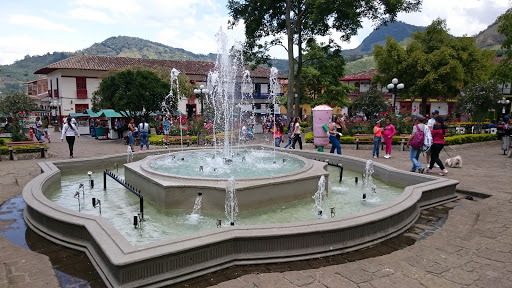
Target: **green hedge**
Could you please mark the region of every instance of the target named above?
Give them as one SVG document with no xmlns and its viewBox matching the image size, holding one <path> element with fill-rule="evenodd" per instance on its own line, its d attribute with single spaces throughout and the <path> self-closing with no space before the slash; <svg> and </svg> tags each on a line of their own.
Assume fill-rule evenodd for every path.
<svg viewBox="0 0 512 288">
<path fill-rule="evenodd" d="M 460 135 L 445 137 L 445 145 L 457 145 L 467 143 L 472 143 L 496 140 L 496 135 L 492 134 L 467 134 L 463 135 Z M 343 136 L 341 139 L 341 144 L 355 144 L 355 137 L 351 136 Z M 307 143 L 313 143 L 313 132 L 311 132 L 306 134 L 305 138 Z M 400 144 L 401 140 L 399 136 L 394 136 L 392 142 L 393 145 L 397 145 Z M 362 140 L 373 140 L 373 138 L 359 138 Z"/>
</svg>

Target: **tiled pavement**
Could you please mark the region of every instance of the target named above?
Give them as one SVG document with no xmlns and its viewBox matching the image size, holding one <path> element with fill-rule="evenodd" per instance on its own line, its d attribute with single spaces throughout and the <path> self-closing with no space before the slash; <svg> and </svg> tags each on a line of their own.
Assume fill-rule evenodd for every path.
<svg viewBox="0 0 512 288">
<path fill-rule="evenodd" d="M 492 197 L 475 201 L 461 199 L 450 212 L 446 223 L 433 235 L 411 246 L 387 255 L 315 269 L 277 273 L 246 274 L 235 279 L 219 283 L 213 287 L 358 287 L 362 288 L 397 287 L 512 287 L 512 231 L 511 227 L 512 211 L 512 159 L 503 156 L 498 141 L 461 145 L 445 148 L 451 156 L 461 155 L 464 161 L 462 169 L 450 169 L 447 177 L 460 180 L 457 189 L 491 195 Z M 19 247 L 0 236 L 0 287 L 59 287 L 58 281 L 48 257 Z M 21 194 L 23 186 L 41 172 L 37 165 L 40 159 L 30 159 L 11 161 L 4 159 L 0 163 L 0 204 Z M 120 141 L 98 140 L 83 135 L 75 144 L 75 159 L 126 152 L 126 147 Z M 410 170 L 409 151 L 402 152 L 395 149 L 391 159 L 373 159 L 379 162 L 404 170 Z M 49 144 L 50 160 L 67 159 L 67 144 L 55 140 Z M 355 151 L 353 145 L 344 145 L 343 154 L 370 159 L 372 149 L 366 148 Z M 269 145 L 268 135 L 258 134 L 255 142 Z M 5 221 L 0 221 L 0 228 L 10 224 Z M 304 149 L 315 149 L 312 145 L 306 144 Z M 447 154 L 443 152 L 442 158 L 448 158 Z"/>
</svg>

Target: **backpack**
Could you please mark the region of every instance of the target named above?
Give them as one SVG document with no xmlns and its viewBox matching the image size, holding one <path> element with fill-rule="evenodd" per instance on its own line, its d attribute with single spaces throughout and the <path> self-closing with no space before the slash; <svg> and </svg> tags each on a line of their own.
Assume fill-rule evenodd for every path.
<svg viewBox="0 0 512 288">
<path fill-rule="evenodd" d="M 417 124 L 415 124 L 417 130 L 416 131 L 414 135 L 411 139 L 409 143 L 412 148 L 418 149 L 422 148 L 422 147 L 424 143 L 424 131 L 420 130 Z"/>
<path fill-rule="evenodd" d="M 423 144 L 422 151 L 428 151 L 430 148 L 433 142 L 433 140 L 430 129 L 428 126 L 426 126 L 424 132 L 424 140 Z"/>
</svg>

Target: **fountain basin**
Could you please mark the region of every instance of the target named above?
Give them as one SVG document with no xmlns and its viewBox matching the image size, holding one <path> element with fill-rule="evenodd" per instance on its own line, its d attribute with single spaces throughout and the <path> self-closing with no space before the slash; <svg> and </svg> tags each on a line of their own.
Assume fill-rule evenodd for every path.
<svg viewBox="0 0 512 288">
<path fill-rule="evenodd" d="M 186 153 L 176 152 L 164 155 L 149 156 L 140 161 L 125 164 L 125 178 L 128 183 L 133 183 L 134 187 L 144 192 L 144 197 L 164 209 L 189 209 L 198 193 L 202 193 L 203 200 L 202 211 L 224 211 L 227 178 L 215 178 L 206 176 L 196 168 L 202 163 L 198 161 L 198 154 L 192 159 L 181 160 L 181 156 L 194 153 L 213 153 L 209 151 L 203 151 L 195 152 L 191 151 Z M 241 171 L 235 175 L 237 199 L 239 209 L 246 210 L 264 207 L 273 204 L 311 197 L 311 191 L 316 191 L 320 176 L 328 177 L 328 173 L 325 169 L 326 163 L 317 161 L 291 154 L 276 152 L 276 160 L 287 159 L 286 166 L 292 162 L 299 163 L 294 170 L 285 173 L 273 170 L 266 176 L 253 178 Z M 178 163 L 187 161 L 196 162 L 194 172 L 197 176 L 185 176 L 161 172 L 152 168 L 152 164 L 164 158 L 175 158 Z M 270 155 L 271 151 L 263 151 L 262 152 Z M 253 153 L 262 153 L 261 150 Z M 279 163 L 275 165 L 283 165 Z"/>
<path fill-rule="evenodd" d="M 40 163 L 42 173 L 26 185 L 23 191 L 23 198 L 27 205 L 23 215 L 28 226 L 36 232 L 57 243 L 86 252 L 108 287 L 161 287 L 236 265 L 271 263 L 309 259 L 342 253 L 369 246 L 399 234 L 411 226 L 417 218 L 421 209 L 456 199 L 455 187 L 459 181 L 426 175 L 401 171 L 378 163 L 374 164 L 374 176 L 406 187 L 401 195 L 391 202 L 367 211 L 347 216 L 296 223 L 274 225 L 240 226 L 224 227 L 211 231 L 202 232 L 191 236 L 139 246 L 132 246 L 105 218 L 77 212 L 55 204 L 44 196 L 44 192 L 60 184 L 60 171 L 104 167 L 126 159 L 125 154 L 81 160 L 70 160 Z M 364 171 L 366 160 L 345 156 L 296 150 L 291 153 L 307 158 L 340 163 L 347 169 Z"/>
</svg>

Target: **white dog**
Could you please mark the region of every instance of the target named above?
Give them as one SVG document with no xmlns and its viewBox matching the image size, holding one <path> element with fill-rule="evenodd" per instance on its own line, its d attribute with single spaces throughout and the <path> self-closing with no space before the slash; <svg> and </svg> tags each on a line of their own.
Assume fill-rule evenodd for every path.
<svg viewBox="0 0 512 288">
<path fill-rule="evenodd" d="M 453 168 L 462 168 L 462 160 L 461 156 L 457 155 L 457 156 L 447 159 L 446 159 L 444 163 L 446 167 L 447 166 Z"/>
</svg>

